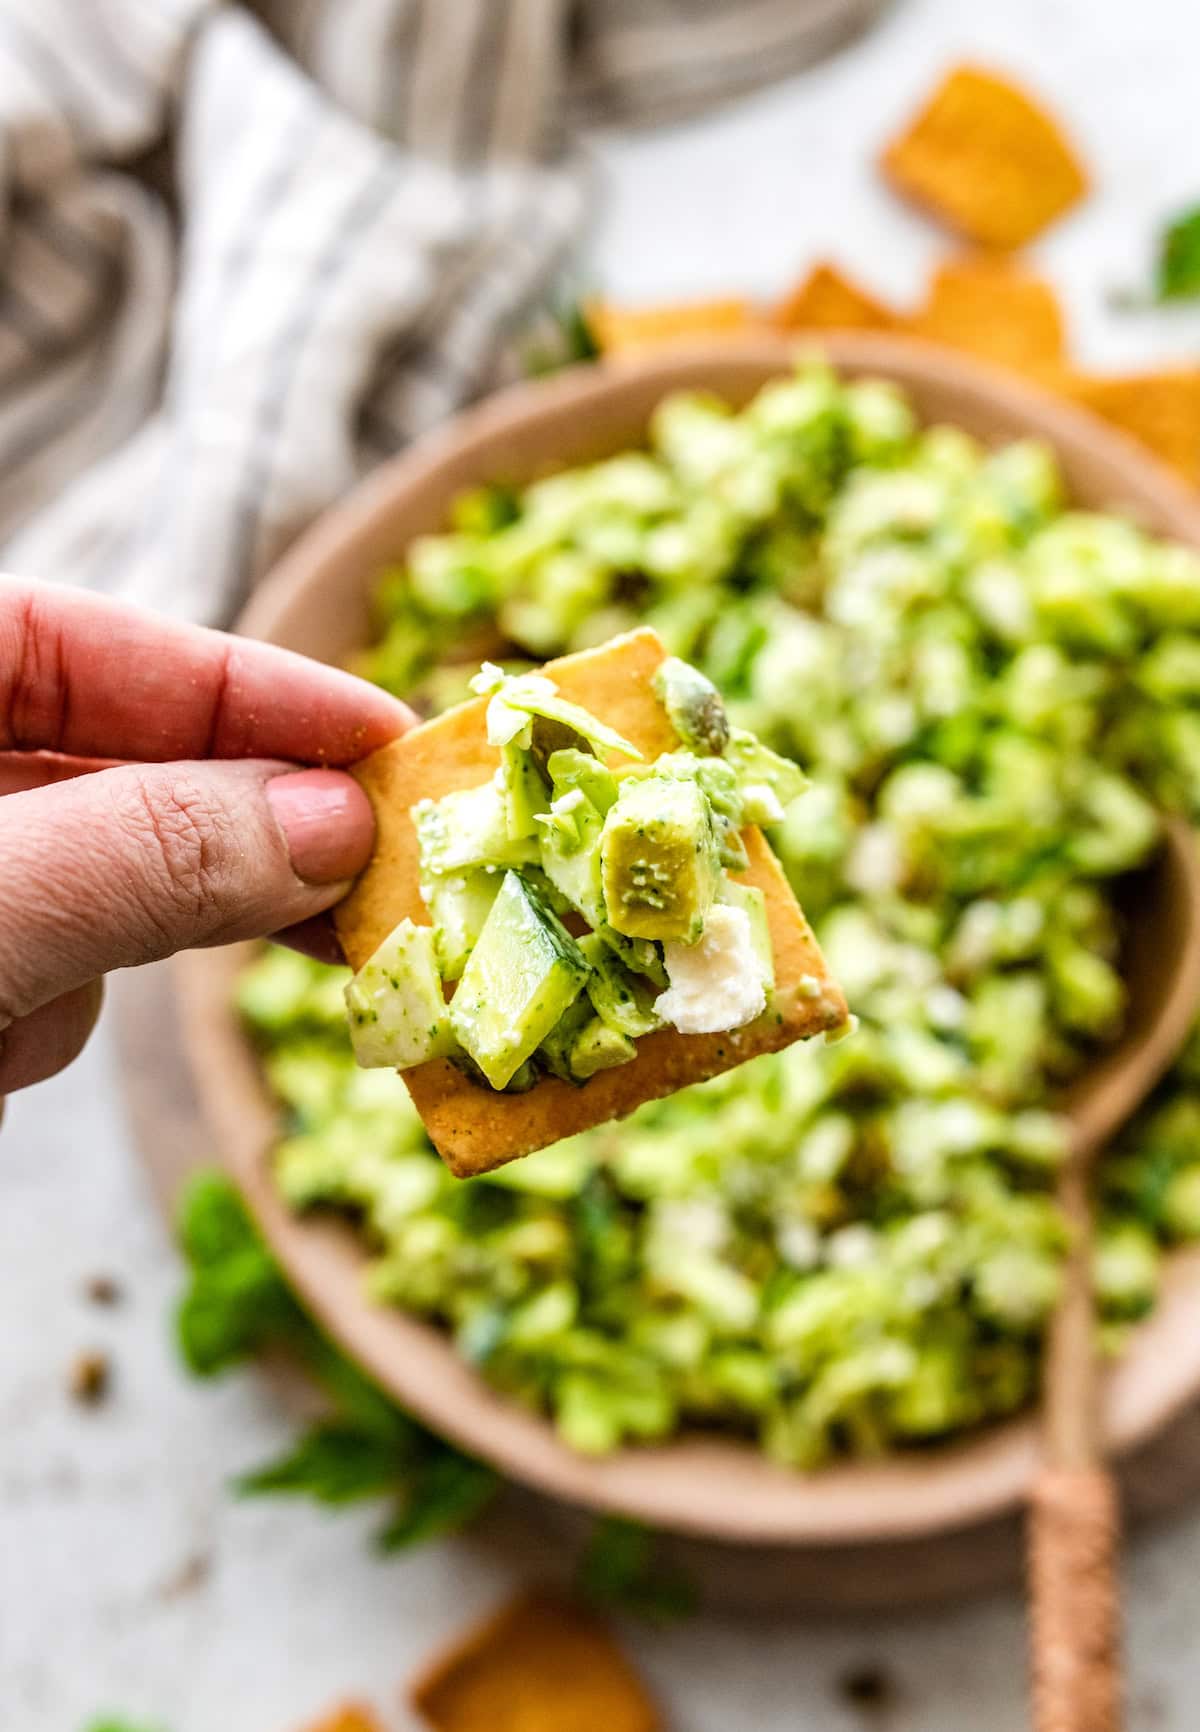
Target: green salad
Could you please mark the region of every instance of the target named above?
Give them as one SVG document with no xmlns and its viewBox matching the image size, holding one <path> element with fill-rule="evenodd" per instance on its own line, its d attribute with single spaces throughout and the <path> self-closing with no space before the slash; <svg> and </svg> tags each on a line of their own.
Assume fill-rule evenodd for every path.
<svg viewBox="0 0 1200 1732">
<path fill-rule="evenodd" d="M 483 1087 L 519 1094 L 548 1074 L 575 1085 L 638 1058 L 637 1038 L 669 1025 L 686 1035 L 736 1030 L 767 1014 L 776 983 L 766 899 L 761 889 L 728 876 L 751 865 L 741 833 L 747 824 L 780 820 L 806 786 L 800 770 L 743 729 L 731 730 L 718 690 L 702 673 L 676 657 L 666 657 L 655 672 L 653 689 L 680 747 L 647 761 L 638 747 L 562 694 L 546 674 L 509 674 L 487 662 L 470 687 L 486 699 L 486 736 L 501 758 L 496 773 L 477 785 L 419 801 L 411 810 L 419 848 L 419 890 L 430 920 L 401 919 L 345 988 L 352 1046 L 360 1066 L 404 1070 L 443 1056 Z M 821 983 L 811 974 L 800 983 L 818 997 Z M 583 923 L 583 934 L 568 931 L 563 918 Z"/>
<path fill-rule="evenodd" d="M 653 420 L 647 449 L 532 484 L 465 495 L 449 534 L 419 541 L 379 586 L 378 640 L 362 671 L 432 710 L 462 697 L 483 643 L 511 669 L 646 621 L 721 688 L 732 721 L 801 765 L 810 783 L 768 833 L 862 1026 L 850 1041 L 791 1048 L 466 1184 L 450 1178 L 431 1150 L 399 1077 L 354 1066 L 341 1003 L 345 975 L 277 950 L 243 978 L 240 1003 L 287 1116 L 275 1172 L 291 1206 L 351 1211 L 371 1246 L 370 1292 L 447 1327 L 461 1352 L 504 1392 L 550 1413 L 571 1445 L 592 1452 L 702 1424 L 751 1435 L 774 1457 L 796 1465 L 938 1438 L 1018 1409 L 1034 1395 L 1043 1329 L 1058 1286 L 1065 1239 L 1051 1193 L 1064 1142 L 1053 1096 L 1121 1026 L 1124 1006 L 1111 884 L 1155 851 L 1161 810 L 1200 811 L 1200 560 L 1119 518 L 1070 509 L 1052 452 L 1026 441 L 990 453 L 955 428 L 919 429 L 902 394 L 881 381 L 844 384 L 815 364 L 767 388 L 741 413 L 696 393 L 665 400 Z M 1196 1048 L 1105 1165 L 1096 1271 L 1110 1343 L 1152 1305 L 1163 1246 L 1200 1232 L 1200 1048 Z"/>
</svg>

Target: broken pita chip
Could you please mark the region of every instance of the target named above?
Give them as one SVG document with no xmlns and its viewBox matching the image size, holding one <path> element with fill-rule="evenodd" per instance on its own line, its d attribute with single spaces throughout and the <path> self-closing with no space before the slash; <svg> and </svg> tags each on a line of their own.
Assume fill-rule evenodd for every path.
<svg viewBox="0 0 1200 1732">
<path fill-rule="evenodd" d="M 602 355 L 628 355 L 654 350 L 670 344 L 712 336 L 725 337 L 750 334 L 764 325 L 759 312 L 748 300 L 732 298 L 626 309 L 606 302 L 591 302 L 585 309 L 588 324 Z"/>
<path fill-rule="evenodd" d="M 473 1176 L 585 1129 L 628 1115 L 644 1103 L 724 1072 L 747 1060 L 846 1023 L 847 1007 L 775 857 L 757 828 L 742 832 L 751 864 L 734 878 L 760 888 L 765 898 L 777 985 L 764 1014 L 738 1030 L 688 1036 L 666 1027 L 638 1039 L 636 1059 L 597 1074 L 580 1087 L 546 1075 L 523 1094 L 506 1094 L 475 1084 L 446 1058 L 432 1059 L 402 1074 L 434 1145 L 456 1177 Z M 410 810 L 418 800 L 478 786 L 492 777 L 501 759 L 486 737 L 487 698 L 481 697 L 424 724 L 366 759 L 353 772 L 371 800 L 378 825 L 373 860 L 333 916 L 345 955 L 357 971 L 403 918 L 428 927 L 431 916 L 420 895 L 418 838 Z M 644 627 L 599 647 L 549 663 L 544 670 L 565 698 L 586 708 L 653 760 L 681 744 L 652 688 L 653 674 L 667 653 L 655 632 Z"/>
<path fill-rule="evenodd" d="M 928 211 L 944 225 L 979 246 L 1004 250 L 1022 246 L 1075 204 L 1087 190 L 1087 177 L 1069 142 L 1054 121 L 1020 89 L 1002 77 L 970 64 L 951 71 L 907 129 L 886 148 L 881 160 L 882 171 L 898 192 Z"/>
<path fill-rule="evenodd" d="M 1040 377 L 1045 369 L 1062 364 L 1065 354 L 1064 322 L 1058 300 L 1050 284 L 1005 258 L 979 254 L 944 263 L 934 274 L 925 306 L 909 322 L 908 329 L 915 335 L 972 353 L 988 361 Z"/>
<path fill-rule="evenodd" d="M 542 1596 L 525 1596 L 506 1607 L 442 1656 L 411 1688 L 411 1703 L 433 1732 L 662 1732 L 663 1721 L 642 1683 L 602 1623 L 579 1608 Z"/>
<path fill-rule="evenodd" d="M 304 1732 L 384 1732 L 383 1725 L 372 1711 L 358 1704 L 348 1704 L 306 1728 Z"/>
<path fill-rule="evenodd" d="M 1046 380 L 1053 388 L 1140 442 L 1193 486 L 1200 486 L 1200 367 L 1184 367 L 1140 374 L 1101 376 L 1065 373 Z"/>
<path fill-rule="evenodd" d="M 772 311 L 771 320 L 776 327 L 785 330 L 830 329 L 887 330 L 896 324 L 895 316 L 882 304 L 831 263 L 822 261 L 817 264 Z"/>
</svg>

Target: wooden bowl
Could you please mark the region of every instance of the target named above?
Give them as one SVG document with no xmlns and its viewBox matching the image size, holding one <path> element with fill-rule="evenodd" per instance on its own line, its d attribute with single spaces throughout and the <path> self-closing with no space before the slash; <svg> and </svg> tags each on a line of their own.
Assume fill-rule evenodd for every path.
<svg viewBox="0 0 1200 1732">
<path fill-rule="evenodd" d="M 495 1395 L 435 1328 L 363 1299 L 363 1254 L 351 1229 L 331 1221 L 295 1218 L 283 1207 L 271 1183 L 267 1159 L 276 1131 L 276 1113 L 231 1007 L 231 988 L 245 956 L 236 952 L 194 952 L 176 964 L 185 1037 L 200 1094 L 224 1156 L 294 1285 L 332 1336 L 408 1409 L 512 1478 L 574 1505 L 625 1513 L 660 1528 L 749 1547 L 844 1547 L 911 1540 L 1003 1516 L 1022 1502 L 1038 1459 L 1034 1420 L 1006 1423 L 945 1447 L 798 1474 L 770 1464 L 752 1447 L 694 1434 L 661 1447 L 630 1448 L 598 1461 L 570 1452 L 545 1420 Z M 707 387 L 739 406 L 792 362 L 787 345 L 759 340 L 671 353 L 644 363 L 581 369 L 497 397 L 381 469 L 313 528 L 259 590 L 241 622 L 243 631 L 336 662 L 368 640 L 368 596 L 375 573 L 417 534 L 443 528 L 449 503 L 462 488 L 485 481 L 519 481 L 641 444 L 650 412 L 664 395 L 678 388 Z M 1200 546 L 1200 504 L 1131 442 L 1070 407 L 938 349 L 910 341 L 844 336 L 825 345 L 830 359 L 847 376 L 879 374 L 904 387 L 923 421 L 956 423 L 990 444 L 1036 434 L 1056 447 L 1071 494 L 1083 505 L 1126 511 L 1155 532 Z M 1200 1250 L 1171 1258 L 1160 1303 L 1107 1383 L 1106 1414 L 1108 1442 L 1118 1454 L 1148 1440 L 1200 1392 Z"/>
</svg>

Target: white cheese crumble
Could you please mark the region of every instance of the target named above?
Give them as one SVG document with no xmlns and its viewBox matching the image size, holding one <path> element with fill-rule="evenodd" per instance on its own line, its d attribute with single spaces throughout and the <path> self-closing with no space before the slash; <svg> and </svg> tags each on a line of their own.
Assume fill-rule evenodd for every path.
<svg viewBox="0 0 1200 1732">
<path fill-rule="evenodd" d="M 744 909 L 719 903 L 710 910 L 701 939 L 696 943 L 666 942 L 663 955 L 670 987 L 657 998 L 654 1008 L 661 1017 L 687 1035 L 738 1029 L 762 1013 L 767 1002 L 761 967 L 755 951 L 749 918 Z"/>
</svg>

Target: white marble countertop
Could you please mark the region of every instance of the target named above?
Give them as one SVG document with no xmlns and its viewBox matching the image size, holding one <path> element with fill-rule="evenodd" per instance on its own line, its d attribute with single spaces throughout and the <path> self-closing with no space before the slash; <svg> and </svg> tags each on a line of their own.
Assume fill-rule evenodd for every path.
<svg viewBox="0 0 1200 1732">
<path fill-rule="evenodd" d="M 266 1389 L 250 1374 L 208 1388 L 187 1383 L 172 1358 L 167 1315 L 179 1282 L 178 1262 L 147 1195 L 115 1097 L 111 1043 L 104 1029 L 71 1074 L 12 1101 L 0 1150 L 0 1722 L 13 1732 L 79 1732 L 93 1713 L 120 1710 L 171 1732 L 290 1732 L 348 1693 L 372 1699 L 396 1732 L 407 1725 L 397 1687 L 424 1655 L 512 1585 L 508 1569 L 468 1545 L 449 1542 L 404 1561 L 378 1562 L 367 1549 L 368 1515 L 326 1515 L 303 1505 L 231 1502 L 227 1477 L 279 1447 L 291 1428 Z M 888 197 L 869 168 L 876 146 L 949 61 L 967 54 L 1017 71 L 1043 90 L 1073 130 L 1095 172 L 1096 196 L 1036 251 L 1067 297 L 1081 355 L 1093 362 L 1127 363 L 1200 350 L 1200 313 L 1120 319 L 1105 304 L 1105 288 L 1140 277 L 1157 217 L 1200 196 L 1200 122 L 1195 101 L 1200 19 L 1194 0 L 974 0 L 900 0 L 870 38 L 819 69 L 700 125 L 596 143 L 607 197 L 592 249 L 596 273 L 615 294 L 637 298 L 742 288 L 774 293 L 816 254 L 834 254 L 885 295 L 911 298 L 942 245 L 937 233 Z M 1011 1732 L 1025 1724 L 1022 1619 L 1015 1596 L 900 1620 L 763 1625 L 706 1617 L 664 1633 L 630 1631 L 630 1642 L 681 1732 L 963 1732 Z M 1132 1732 L 1193 1732 L 1200 1686 L 1200 1510 L 1132 1543 L 1126 1565 Z M 885 1666 L 898 1686 L 895 1706 L 866 1722 L 838 1694 L 838 1677 L 862 1662 Z M 65 1393 L 72 1356 L 93 1345 L 113 1354 L 113 1397 L 86 1414 Z M 82 1297 L 84 1279 L 100 1270 L 120 1280 L 124 1303 L 100 1310 Z"/>
</svg>

